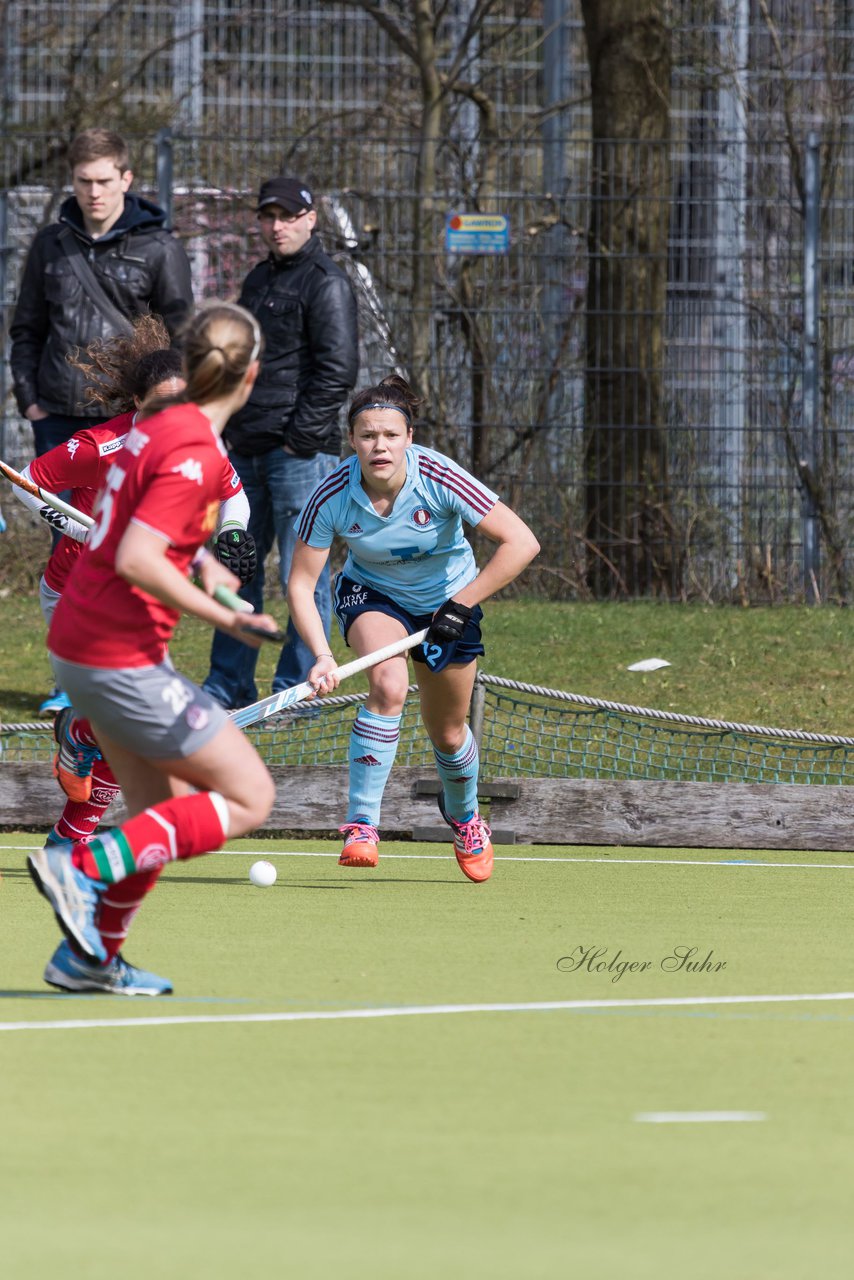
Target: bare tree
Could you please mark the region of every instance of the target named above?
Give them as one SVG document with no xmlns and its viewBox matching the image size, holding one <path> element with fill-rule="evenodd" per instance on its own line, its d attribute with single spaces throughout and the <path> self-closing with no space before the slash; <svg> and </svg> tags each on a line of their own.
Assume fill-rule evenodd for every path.
<svg viewBox="0 0 854 1280">
<path fill-rule="evenodd" d="M 587 297 L 586 442 L 586 539 L 598 552 L 590 562 L 589 585 L 597 597 L 623 591 L 672 593 L 674 589 L 662 383 L 667 276 L 669 95 L 671 70 L 670 37 L 663 0 L 581 0 L 591 76 L 593 152 Z"/>
<path fill-rule="evenodd" d="M 485 26 L 489 17 L 505 7 L 500 0 L 470 0 L 452 43 L 446 37 L 449 0 L 416 0 L 409 6 L 374 0 L 344 0 L 372 17 L 410 64 L 418 86 L 416 117 L 418 144 L 411 222 L 413 244 L 409 334 L 405 345 L 411 377 L 430 408 L 436 426 L 445 419 L 440 388 L 433 384 L 434 324 L 437 279 L 448 299 L 448 311 L 455 314 L 471 361 L 471 467 L 481 474 L 487 467 L 485 432 L 488 394 L 489 335 L 479 315 L 474 277 L 483 267 L 470 258 L 461 258 L 455 279 L 448 278 L 439 250 L 444 204 L 441 198 L 440 150 L 447 140 L 449 112 L 453 103 L 463 99 L 475 105 L 478 122 L 478 167 L 473 190 L 468 192 L 474 210 L 493 212 L 497 169 L 496 148 L 498 133 L 496 104 L 483 84 L 470 74 L 475 58 L 507 37 L 507 30 L 489 37 Z M 522 5 L 519 18 L 534 6 Z"/>
</svg>

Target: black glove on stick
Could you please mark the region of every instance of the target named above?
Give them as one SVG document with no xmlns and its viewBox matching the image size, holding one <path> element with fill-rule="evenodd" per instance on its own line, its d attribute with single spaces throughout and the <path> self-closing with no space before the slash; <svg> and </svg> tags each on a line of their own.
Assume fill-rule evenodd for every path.
<svg viewBox="0 0 854 1280">
<path fill-rule="evenodd" d="M 467 624 L 473 615 L 474 609 L 449 599 L 436 612 L 429 627 L 427 640 L 440 643 L 459 640 L 462 636 Z"/>
</svg>

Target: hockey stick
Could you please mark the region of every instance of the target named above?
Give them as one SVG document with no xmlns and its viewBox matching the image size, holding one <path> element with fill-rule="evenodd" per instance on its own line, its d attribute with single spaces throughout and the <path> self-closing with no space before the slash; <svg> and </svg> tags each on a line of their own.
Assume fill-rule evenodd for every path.
<svg viewBox="0 0 854 1280">
<path fill-rule="evenodd" d="M 275 715 L 308 698 L 316 690 L 310 683 L 304 682 L 231 713 L 230 719 L 239 727 L 243 728 Z M 373 652 L 356 659 L 337 668 L 338 679 L 345 679 L 392 657 L 406 653 L 426 639 L 428 629 L 425 628 Z"/>
<path fill-rule="evenodd" d="M 93 517 L 85 514 L 56 496 L 43 489 L 0 459 L 0 471 L 10 482 L 57 511 L 87 528 L 91 528 L 95 522 Z"/>
<path fill-rule="evenodd" d="M 244 600 L 226 586 L 220 584 L 214 589 L 213 596 L 216 601 L 225 607 L 243 615 L 250 615 L 254 613 L 254 606 L 249 602 Z M 242 625 L 241 629 L 266 641 L 282 644 L 288 639 L 286 633 L 278 629 L 270 631 L 254 626 L 248 620 Z"/>
<path fill-rule="evenodd" d="M 0 459 L 0 471 L 10 482 L 57 511 L 88 529 L 93 527 L 95 520 L 53 494 L 48 492 L 4 462 Z M 252 604 L 241 599 L 227 587 L 220 585 L 215 588 L 213 595 L 218 603 L 239 613 L 254 613 Z M 269 632 L 247 624 L 245 630 L 270 642 L 283 643 L 286 638 L 285 633 L 279 630 Z"/>
</svg>

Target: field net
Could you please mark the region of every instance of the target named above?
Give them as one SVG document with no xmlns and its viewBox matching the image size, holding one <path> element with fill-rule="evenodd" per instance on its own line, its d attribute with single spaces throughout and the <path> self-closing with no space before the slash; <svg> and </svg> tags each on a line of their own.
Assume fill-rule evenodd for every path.
<svg viewBox="0 0 854 1280">
<path fill-rule="evenodd" d="M 517 777 L 854 785 L 854 738 L 708 719 L 601 700 L 479 673 L 472 704 L 471 725 L 480 743 L 483 780 Z M 367 695 L 354 694 L 324 699 L 314 705 L 297 707 L 246 731 L 268 765 L 297 766 L 346 764 L 350 730 L 356 709 Z M 46 761 L 53 756 L 53 740 L 48 723 L 0 725 L 0 762 Z M 413 685 L 404 710 L 397 763 L 433 769 L 432 749 L 421 724 Z"/>
</svg>

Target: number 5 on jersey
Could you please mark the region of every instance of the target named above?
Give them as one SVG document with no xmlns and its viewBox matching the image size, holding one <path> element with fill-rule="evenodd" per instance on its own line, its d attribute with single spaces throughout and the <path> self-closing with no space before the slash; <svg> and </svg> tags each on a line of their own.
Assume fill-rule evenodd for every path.
<svg viewBox="0 0 854 1280">
<path fill-rule="evenodd" d="M 100 493 L 94 508 L 95 524 L 91 531 L 87 540 L 87 544 L 92 550 L 100 546 L 107 534 L 114 510 L 114 500 L 126 477 L 126 471 L 114 463 L 108 470 L 103 488 Z"/>
</svg>

